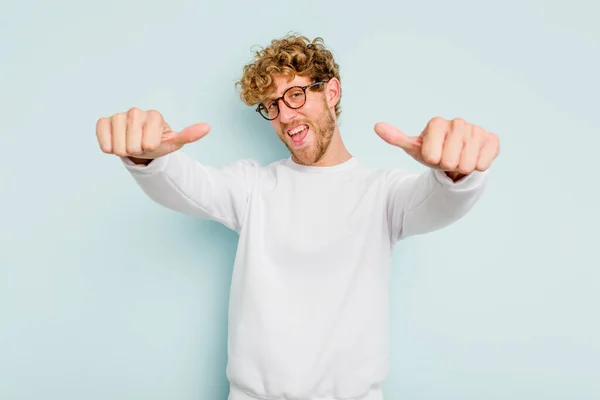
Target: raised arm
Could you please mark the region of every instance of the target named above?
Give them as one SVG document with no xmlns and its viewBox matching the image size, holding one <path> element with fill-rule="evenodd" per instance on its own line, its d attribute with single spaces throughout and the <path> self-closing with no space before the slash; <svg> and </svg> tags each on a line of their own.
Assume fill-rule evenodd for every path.
<svg viewBox="0 0 600 400">
<path fill-rule="evenodd" d="M 387 142 L 402 149 L 413 158 L 430 169 L 421 174 L 408 174 L 398 170 L 393 170 L 388 173 L 387 180 L 388 193 L 387 210 L 392 239 L 397 240 L 413 235 L 427 233 L 447 226 L 465 215 L 482 195 L 487 179 L 487 171 L 499 152 L 499 144 L 497 136 L 461 119 L 447 120 L 440 118 L 432 118 L 419 137 L 410 137 L 398 129 L 386 123 L 378 123 L 375 127 L 376 133 Z"/>
<path fill-rule="evenodd" d="M 179 132 L 173 131 L 158 111 L 144 111 L 134 108 L 127 112 L 99 119 L 97 125 L 97 136 L 100 147 L 105 153 L 114 154 L 120 157 L 127 169 L 144 192 L 155 202 L 170 209 L 190 215 L 219 222 L 233 230 L 239 231 L 248 199 L 256 174 L 258 166 L 256 162 L 249 160 L 242 160 L 221 168 L 205 165 L 193 159 L 181 150 L 184 145 L 200 140 L 209 132 L 210 127 L 204 123 L 193 125 Z"/>
</svg>

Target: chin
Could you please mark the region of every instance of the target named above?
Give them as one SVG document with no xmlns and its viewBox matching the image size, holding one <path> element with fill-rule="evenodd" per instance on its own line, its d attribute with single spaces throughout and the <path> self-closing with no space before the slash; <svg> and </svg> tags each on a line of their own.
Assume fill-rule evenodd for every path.
<svg viewBox="0 0 600 400">
<path fill-rule="evenodd" d="M 314 160 L 308 159 L 306 159 L 302 157 L 298 157 L 298 155 L 294 154 L 293 157 L 293 161 L 298 164 L 308 166 L 310 166 L 314 164 Z"/>
<path fill-rule="evenodd" d="M 296 163 L 304 165 L 311 165 L 314 161 L 313 157 L 310 157 L 310 155 L 304 153 L 299 151 L 293 151 L 291 152 L 292 158 Z"/>
<path fill-rule="evenodd" d="M 319 149 L 313 144 L 307 144 L 301 149 L 290 149 L 293 159 L 296 163 L 309 166 L 314 165 L 319 162 L 322 157 L 319 153 Z"/>
</svg>

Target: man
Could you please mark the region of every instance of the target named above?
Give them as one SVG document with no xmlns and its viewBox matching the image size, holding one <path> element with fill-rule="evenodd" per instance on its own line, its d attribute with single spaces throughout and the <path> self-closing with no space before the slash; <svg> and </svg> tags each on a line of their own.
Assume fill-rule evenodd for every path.
<svg viewBox="0 0 600 400">
<path fill-rule="evenodd" d="M 320 38 L 310 41 L 304 37 L 291 35 L 272 42 L 245 68 L 239 85 L 244 103 L 257 106 L 258 117 L 268 120 L 289 151 L 291 157 L 263 166 L 252 160 L 241 160 L 221 168 L 209 167 L 179 151 L 184 145 L 197 141 L 209 132 L 209 126 L 203 122 L 175 132 L 157 111 L 131 110 L 98 120 L 97 137 L 102 151 L 118 155 L 144 192 L 158 204 L 189 215 L 217 221 L 239 233 L 239 245 L 233 273 L 230 304 L 227 376 L 231 384 L 229 400 L 282 399 L 307 400 L 380 400 L 388 362 L 388 279 L 393 246 L 400 239 L 446 227 L 466 214 L 482 194 L 488 169 L 499 150 L 498 137 L 461 119 L 432 118 L 419 137 L 410 137 L 387 123 L 377 123 L 374 130 L 382 138 L 430 168 L 421 174 L 409 174 L 398 169 L 371 169 L 348 152 L 336 122 L 340 114 L 341 85 L 338 66 Z"/>
</svg>

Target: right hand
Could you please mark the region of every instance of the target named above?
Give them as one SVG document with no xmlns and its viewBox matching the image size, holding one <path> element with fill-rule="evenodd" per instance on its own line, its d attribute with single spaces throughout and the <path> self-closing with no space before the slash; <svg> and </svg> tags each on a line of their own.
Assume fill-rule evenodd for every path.
<svg viewBox="0 0 600 400">
<path fill-rule="evenodd" d="M 205 123 L 200 123 L 187 127 L 179 132 L 173 131 L 159 112 L 154 110 L 144 111 L 137 108 L 131 108 L 128 112 L 118 113 L 109 117 L 100 118 L 97 122 L 96 133 L 101 150 L 108 154 L 114 154 L 121 157 L 129 157 L 133 159 L 142 159 L 151 160 L 179 150 L 186 144 L 194 142 L 205 136 L 210 130 L 210 126 Z"/>
</svg>

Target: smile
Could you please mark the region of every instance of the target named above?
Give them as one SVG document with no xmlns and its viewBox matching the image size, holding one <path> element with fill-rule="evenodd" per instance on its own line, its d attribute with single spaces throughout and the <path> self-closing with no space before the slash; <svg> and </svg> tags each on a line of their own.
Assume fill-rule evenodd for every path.
<svg viewBox="0 0 600 400">
<path fill-rule="evenodd" d="M 304 124 L 300 125 L 292 128 L 287 131 L 287 133 L 292 139 L 293 144 L 296 146 L 301 146 L 305 141 L 307 137 L 309 130 L 309 129 L 308 125 Z"/>
</svg>

